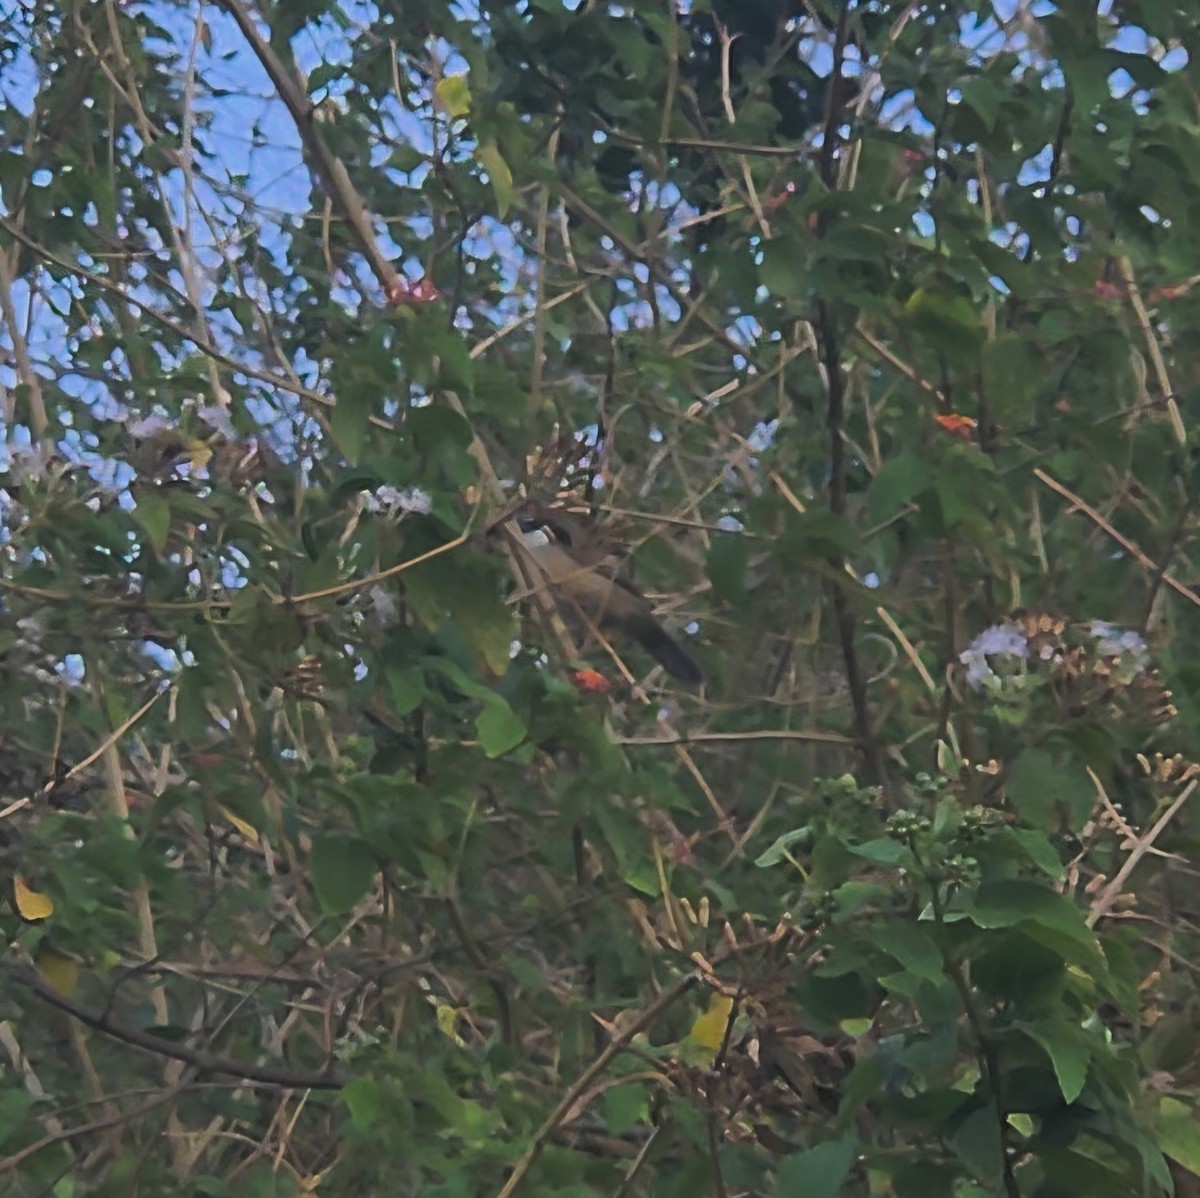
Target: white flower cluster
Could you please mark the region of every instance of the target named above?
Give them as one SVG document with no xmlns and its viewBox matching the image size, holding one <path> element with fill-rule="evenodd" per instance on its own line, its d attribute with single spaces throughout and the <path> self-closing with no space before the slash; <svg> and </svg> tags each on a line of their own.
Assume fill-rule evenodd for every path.
<svg viewBox="0 0 1200 1198">
<path fill-rule="evenodd" d="M 368 512 L 382 515 L 386 518 L 393 518 L 400 513 L 429 514 L 432 508 L 431 498 L 425 493 L 415 487 L 401 489 L 389 484 L 380 485 L 373 493 L 367 493 L 364 504 Z"/>
</svg>

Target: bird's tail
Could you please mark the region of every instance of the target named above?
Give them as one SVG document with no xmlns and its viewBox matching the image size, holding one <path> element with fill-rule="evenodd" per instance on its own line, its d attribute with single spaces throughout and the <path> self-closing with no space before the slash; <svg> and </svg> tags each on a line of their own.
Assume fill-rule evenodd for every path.
<svg viewBox="0 0 1200 1198">
<path fill-rule="evenodd" d="M 647 616 L 636 622 L 635 626 L 629 629 L 646 651 L 652 655 L 667 672 L 681 682 L 691 687 L 698 687 L 706 680 L 702 669 L 692 656 L 651 617 Z"/>
</svg>

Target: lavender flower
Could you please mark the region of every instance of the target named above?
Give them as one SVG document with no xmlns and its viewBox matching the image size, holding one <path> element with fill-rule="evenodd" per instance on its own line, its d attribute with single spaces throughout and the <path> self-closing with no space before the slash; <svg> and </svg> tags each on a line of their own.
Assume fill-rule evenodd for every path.
<svg viewBox="0 0 1200 1198">
<path fill-rule="evenodd" d="M 1120 628 L 1107 622 L 1098 620 L 1092 622 L 1090 629 L 1091 635 L 1099 640 L 1098 649 L 1102 655 L 1120 657 L 1127 652 L 1140 661 L 1145 660 L 1148 653 L 1148 647 L 1143 637 L 1134 630 Z"/>
<path fill-rule="evenodd" d="M 966 668 L 967 683 L 972 689 L 979 690 L 987 686 L 997 686 L 1000 682 L 1000 678 L 991 667 L 987 659 L 990 656 L 1008 656 L 1026 660 L 1029 655 L 1029 646 L 1026 638 L 1011 621 L 991 626 L 980 633 L 960 655 L 959 660 Z"/>
</svg>

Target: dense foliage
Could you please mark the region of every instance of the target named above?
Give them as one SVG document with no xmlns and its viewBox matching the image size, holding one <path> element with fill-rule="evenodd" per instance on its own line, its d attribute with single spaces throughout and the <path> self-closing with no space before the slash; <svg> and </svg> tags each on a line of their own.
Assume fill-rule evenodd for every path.
<svg viewBox="0 0 1200 1198">
<path fill-rule="evenodd" d="M 1096 1198 L 1199 1192 L 1194 792 L 1199 706 L 1195 427 L 1200 385 L 1200 33 L 1189 5 L 750 0 L 301 1 L 35 0 L 0 16 L 0 399 L 5 439 L 0 546 L 0 927 L 0 1186 L 18 1195 L 747 1195 Z M 516 579 L 499 529 L 522 497 L 584 505 L 628 542 L 639 582 L 704 663 L 706 687 L 679 690 L 633 645 L 605 646 Z"/>
</svg>

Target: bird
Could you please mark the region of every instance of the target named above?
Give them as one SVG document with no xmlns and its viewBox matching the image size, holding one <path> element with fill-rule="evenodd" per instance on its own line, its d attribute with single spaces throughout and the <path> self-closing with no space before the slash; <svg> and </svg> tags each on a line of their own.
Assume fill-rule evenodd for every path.
<svg viewBox="0 0 1200 1198">
<path fill-rule="evenodd" d="M 690 687 L 699 687 L 706 677 L 694 657 L 669 634 L 654 615 L 652 602 L 621 574 L 625 548 L 606 535 L 594 521 L 569 511 L 529 506 L 514 515 L 522 547 L 547 582 L 547 590 L 559 600 L 566 600 L 599 629 L 620 631 L 641 645 L 670 675 Z"/>
</svg>

